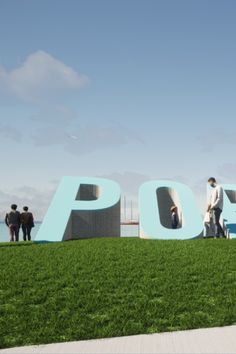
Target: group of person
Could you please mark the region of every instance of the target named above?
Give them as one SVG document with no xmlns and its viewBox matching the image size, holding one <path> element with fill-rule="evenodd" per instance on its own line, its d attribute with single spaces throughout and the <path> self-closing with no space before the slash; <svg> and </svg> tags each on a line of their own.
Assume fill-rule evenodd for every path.
<svg viewBox="0 0 236 354">
<path fill-rule="evenodd" d="M 31 241 L 31 231 L 34 226 L 34 219 L 33 215 L 30 211 L 29 213 L 29 208 L 26 206 L 23 207 L 23 211 L 21 212 L 20 213 L 17 209 L 17 205 L 12 203 L 10 212 L 7 213 L 5 217 L 5 222 L 7 226 L 9 229 L 10 241 L 12 242 L 17 241 L 15 242 L 19 241 L 19 236 L 20 230 L 22 227 L 23 236 L 23 240 L 26 241 Z"/>
<path fill-rule="evenodd" d="M 208 236 L 213 236 L 217 238 L 226 237 L 225 232 L 221 225 L 220 220 L 221 214 L 223 210 L 224 194 L 223 188 L 219 185 L 214 177 L 210 177 L 208 180 L 208 184 L 209 184 L 211 188 L 211 192 L 209 201 L 204 219 L 204 239 Z M 5 221 L 6 224 L 9 229 L 10 241 L 19 241 L 19 236 L 20 228 L 22 228 L 24 241 L 31 241 L 31 231 L 34 226 L 34 219 L 33 215 L 29 210 L 27 206 L 23 207 L 23 212 L 20 213 L 17 209 L 17 205 L 12 203 L 11 207 L 11 211 L 6 214 Z M 176 229 L 181 227 L 178 212 L 178 207 L 175 205 L 173 205 L 170 210 L 171 216 L 171 225 L 172 229 Z"/>
<path fill-rule="evenodd" d="M 225 232 L 220 222 L 221 215 L 223 210 L 224 198 L 224 193 L 223 188 L 219 185 L 214 177 L 210 177 L 208 180 L 208 183 L 211 188 L 210 199 L 209 197 L 207 208 L 204 219 L 204 230 L 203 237 L 205 238 L 213 235 L 216 239 L 221 237 L 226 238 Z M 175 205 L 173 205 L 170 210 L 171 216 L 171 223 L 172 229 L 176 229 L 181 226 L 180 224 L 178 212 L 178 207 Z"/>
</svg>

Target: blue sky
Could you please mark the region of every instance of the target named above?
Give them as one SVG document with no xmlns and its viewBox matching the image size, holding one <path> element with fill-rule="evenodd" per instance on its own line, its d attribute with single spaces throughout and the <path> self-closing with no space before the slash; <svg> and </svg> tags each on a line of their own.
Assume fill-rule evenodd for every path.
<svg viewBox="0 0 236 354">
<path fill-rule="evenodd" d="M 102 176 L 118 180 L 124 193 L 136 203 L 139 184 L 149 179 L 169 178 L 186 183 L 194 190 L 200 207 L 204 205 L 205 181 L 208 176 L 214 175 L 222 182 L 236 183 L 235 97 L 236 93 L 236 2 L 232 0 L 221 1 L 213 0 L 111 1 L 60 0 L 56 1 L 16 0 L 0 0 L 0 157 L 1 161 L 0 190 L 0 215 L 3 215 L 10 202 L 16 201 L 21 205 L 26 203 L 30 205 L 38 218 L 42 218 L 60 178 L 64 175 Z"/>
</svg>

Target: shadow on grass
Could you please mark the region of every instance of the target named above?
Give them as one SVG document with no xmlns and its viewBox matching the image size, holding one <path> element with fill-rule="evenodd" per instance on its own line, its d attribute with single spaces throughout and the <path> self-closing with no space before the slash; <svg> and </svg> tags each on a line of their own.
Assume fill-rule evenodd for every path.
<svg viewBox="0 0 236 354">
<path fill-rule="evenodd" d="M 31 241 L 20 241 L 18 242 L 1 242 L 0 244 L 0 248 L 5 247 L 18 247 L 27 246 L 31 246 L 35 243 Z"/>
</svg>

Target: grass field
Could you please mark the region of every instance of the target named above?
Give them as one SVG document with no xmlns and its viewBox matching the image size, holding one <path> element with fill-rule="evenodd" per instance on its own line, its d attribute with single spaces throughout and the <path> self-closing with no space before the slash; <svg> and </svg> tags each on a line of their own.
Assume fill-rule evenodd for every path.
<svg viewBox="0 0 236 354">
<path fill-rule="evenodd" d="M 232 240 L 153 241 L 130 238 L 119 239 L 95 239 L 75 241 L 53 244 L 0 244 L 0 348 L 15 346 L 86 339 L 179 330 L 206 327 L 230 325 L 236 323 L 236 241 Z"/>
</svg>

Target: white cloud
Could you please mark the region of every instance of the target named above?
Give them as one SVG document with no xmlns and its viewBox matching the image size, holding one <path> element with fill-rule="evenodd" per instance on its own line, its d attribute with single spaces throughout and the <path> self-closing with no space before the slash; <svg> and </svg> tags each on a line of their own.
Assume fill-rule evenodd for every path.
<svg viewBox="0 0 236 354">
<path fill-rule="evenodd" d="M 13 140 L 17 142 L 20 142 L 22 137 L 21 132 L 17 129 L 16 128 L 11 126 L 7 124 L 0 123 L 0 136 L 7 139 Z"/>
<path fill-rule="evenodd" d="M 118 172 L 114 172 L 110 174 L 102 175 L 98 176 L 98 177 L 110 179 L 116 181 L 120 185 L 121 189 L 122 195 L 126 197 L 126 214 L 124 208 L 124 200 L 122 196 L 121 203 L 121 214 L 122 220 L 125 220 L 125 215 L 127 219 L 131 219 L 131 204 L 132 202 L 133 219 L 139 219 L 138 199 L 138 195 L 140 186 L 145 182 L 149 181 L 152 178 L 148 175 L 132 171 L 125 171 L 122 173 Z"/>
<path fill-rule="evenodd" d="M 57 145 L 63 148 L 67 153 L 77 155 L 91 153 L 98 150 L 109 148 L 115 148 L 135 141 L 139 143 L 142 142 L 138 135 L 116 121 L 109 121 L 101 119 L 97 121 L 85 121 L 80 118 L 77 112 L 63 106 L 52 106 L 42 110 L 30 118 L 34 124 L 31 135 L 34 144 L 38 147 L 48 147 Z"/>
<path fill-rule="evenodd" d="M 37 51 L 27 57 L 21 66 L 10 71 L 0 66 L 0 98 L 13 97 L 32 103 L 38 108 L 38 113 L 33 114 L 30 118 L 24 130 L 24 134 L 31 138 L 34 145 L 48 147 L 57 145 L 63 148 L 67 153 L 78 155 L 84 154 L 111 147 L 117 147 L 128 144 L 132 141 L 143 143 L 138 134 L 117 122 L 98 118 L 94 120 L 82 118 L 74 111 L 65 105 L 67 94 L 71 94 L 85 85 L 88 81 L 87 77 L 78 73 L 74 70 L 55 58 L 43 51 Z M 13 126 L 7 125 L 0 130 L 0 135 L 12 140 L 20 140 L 20 135 Z"/>
<path fill-rule="evenodd" d="M 88 78 L 84 75 L 79 74 L 73 69 L 44 51 L 38 51 L 28 56 L 21 66 L 8 72 L 4 67 L 0 67 L 0 90 L 4 95 L 9 94 L 13 95 L 18 98 L 27 101 L 40 101 L 42 98 L 47 99 L 48 95 L 55 96 L 62 92 L 80 89 L 82 87 L 88 82 Z"/>
<path fill-rule="evenodd" d="M 133 196 L 133 195 L 137 196 L 140 185 L 143 183 L 148 181 L 152 178 L 148 175 L 132 171 L 126 171 L 122 173 L 117 172 L 113 172 L 113 173 L 100 176 L 98 177 L 107 178 L 113 180 L 117 182 L 118 182 L 122 189 L 123 194 L 127 194 Z"/>
<path fill-rule="evenodd" d="M 236 145 L 235 135 L 234 131 L 227 131 L 215 129 L 214 129 L 209 133 L 209 132 L 204 135 L 198 137 L 197 139 L 202 149 L 202 152 L 206 153 L 210 153 L 223 146 L 232 145 L 230 146 Z"/>
<path fill-rule="evenodd" d="M 25 123 L 26 128 L 23 132 L 8 123 L 0 123 L 0 137 L 18 142 L 21 142 L 23 136 L 37 148 L 42 147 L 49 148 L 52 146 L 58 146 L 68 153 L 77 156 L 95 152 L 99 150 L 104 150 L 108 148 L 115 148 L 133 143 L 144 144 L 138 133 L 129 129 L 118 122 L 110 120 L 99 119 L 95 121 L 83 120 L 77 112 L 67 106 L 61 105 L 38 105 L 42 108 L 38 112 L 31 115 Z"/>
<path fill-rule="evenodd" d="M 49 190 L 40 190 L 32 187 L 26 186 L 22 186 L 22 187 L 9 190 L 0 190 L 0 220 L 4 220 L 3 219 L 5 215 L 9 210 L 12 203 L 16 203 L 18 205 L 18 209 L 21 210 L 24 205 L 29 206 L 31 210 L 34 214 L 36 220 L 42 220 L 51 202 L 53 196 L 55 192 L 57 186 L 56 184 Z"/>
<path fill-rule="evenodd" d="M 225 163 L 220 165 L 217 169 L 217 173 L 221 178 L 223 181 L 223 183 L 235 183 L 236 168 L 236 164 L 234 161 L 230 163 Z"/>
</svg>

